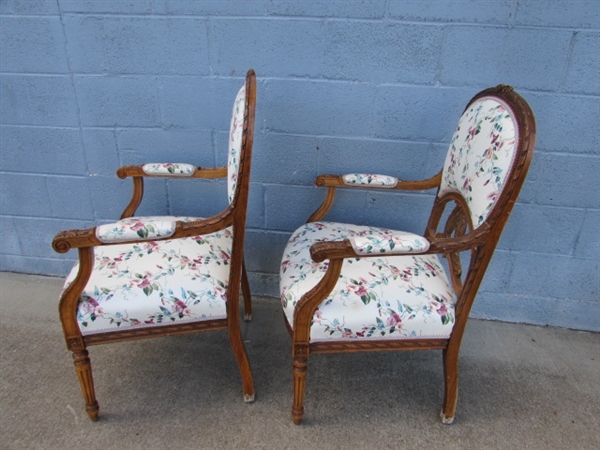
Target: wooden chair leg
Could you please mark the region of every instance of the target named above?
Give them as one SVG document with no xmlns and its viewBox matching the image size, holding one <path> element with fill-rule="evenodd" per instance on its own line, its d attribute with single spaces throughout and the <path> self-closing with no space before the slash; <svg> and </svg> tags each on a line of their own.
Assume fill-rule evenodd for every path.
<svg viewBox="0 0 600 450">
<path fill-rule="evenodd" d="M 252 318 L 252 310 L 251 295 L 247 273 L 245 265 L 245 260 L 242 263 L 242 274 L 241 285 L 244 301 L 244 320 L 249 322 Z"/>
<path fill-rule="evenodd" d="M 292 417 L 294 424 L 299 425 L 301 422 L 304 412 L 303 401 L 305 386 L 307 372 L 308 354 L 308 344 L 294 344 L 292 353 L 293 365 L 293 400 Z"/>
<path fill-rule="evenodd" d="M 90 360 L 88 356 L 88 351 L 84 348 L 72 351 L 75 367 L 79 381 L 86 403 L 86 411 L 92 421 L 95 422 L 98 420 L 99 406 L 95 396 L 95 392 L 92 373 L 91 364 Z"/>
<path fill-rule="evenodd" d="M 458 351 L 446 349 L 443 353 L 445 388 L 444 401 L 440 417 L 443 424 L 453 424 L 457 404 L 458 392 Z"/>
<path fill-rule="evenodd" d="M 253 378 L 249 361 L 247 354 L 241 335 L 239 327 L 239 323 L 230 324 L 229 329 L 229 335 L 230 341 L 241 375 L 243 384 L 244 400 L 247 403 L 255 401 L 255 393 L 253 383 Z"/>
</svg>

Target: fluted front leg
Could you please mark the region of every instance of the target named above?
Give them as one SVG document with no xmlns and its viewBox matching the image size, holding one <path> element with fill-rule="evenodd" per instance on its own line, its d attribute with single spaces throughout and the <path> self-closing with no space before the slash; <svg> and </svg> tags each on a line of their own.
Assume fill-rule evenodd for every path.
<svg viewBox="0 0 600 450">
<path fill-rule="evenodd" d="M 88 351 L 84 348 L 81 349 L 73 350 L 73 358 L 75 367 L 79 381 L 86 403 L 86 411 L 92 421 L 98 421 L 99 406 L 95 396 L 94 386 L 90 359 L 88 356 Z"/>
<path fill-rule="evenodd" d="M 293 344 L 293 400 L 292 417 L 294 424 L 299 425 L 301 422 L 304 412 L 303 401 L 307 371 L 308 354 L 309 344 Z"/>
</svg>

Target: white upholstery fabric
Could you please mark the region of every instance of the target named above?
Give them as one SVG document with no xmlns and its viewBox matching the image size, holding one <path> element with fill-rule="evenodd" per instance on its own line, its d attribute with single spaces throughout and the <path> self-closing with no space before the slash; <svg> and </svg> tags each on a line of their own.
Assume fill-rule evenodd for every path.
<svg viewBox="0 0 600 450">
<path fill-rule="evenodd" d="M 349 239 L 356 254 L 379 256 L 382 254 L 387 254 L 391 255 L 395 254 L 418 253 L 424 252 L 428 250 L 430 246 L 429 241 L 423 237 L 412 233 L 379 228 L 370 227 L 369 234 L 361 234 L 353 236 Z"/>
<path fill-rule="evenodd" d="M 150 163 L 142 165 L 142 170 L 149 175 L 164 175 L 175 176 L 188 177 L 192 175 L 196 171 L 196 167 L 190 164 L 178 163 Z"/>
<path fill-rule="evenodd" d="M 246 90 L 244 85 L 239 91 L 234 102 L 230 127 L 228 161 L 228 198 L 230 203 L 233 201 L 237 184 L 243 135 L 243 126 L 245 111 L 245 100 Z"/>
<path fill-rule="evenodd" d="M 518 127 L 507 106 L 498 99 L 485 97 L 476 101 L 463 113 L 451 142 L 444 166 L 439 196 L 454 190 L 463 196 L 470 208 L 473 225 L 476 227 L 483 223 L 492 209 L 503 188 L 511 166 L 517 146 Z"/>
<path fill-rule="evenodd" d="M 353 173 L 349 174 L 343 175 L 342 179 L 345 184 L 350 185 L 374 186 L 385 188 L 391 188 L 395 187 L 398 183 L 398 179 L 390 176 L 377 174 Z"/>
<path fill-rule="evenodd" d="M 96 247 L 94 268 L 91 277 L 82 294 L 78 310 L 77 317 L 81 331 L 85 335 L 139 327 L 147 327 L 222 318 L 226 317 L 226 295 L 229 277 L 232 242 L 232 232 L 230 228 L 211 234 L 180 239 L 159 241 L 149 241 L 137 244 L 121 244 Z M 65 288 L 73 281 L 78 269 L 76 264 L 65 282 Z M 192 220 L 184 217 L 174 217 L 175 220 Z"/>
<path fill-rule="evenodd" d="M 320 305 L 314 314 L 310 340 L 382 339 L 448 338 L 454 323 L 454 306 L 456 298 L 437 255 L 400 255 L 394 256 L 345 259 L 341 275 L 330 295 Z M 321 280 L 328 266 L 328 260 L 318 264 L 311 259 L 309 251 L 312 244 L 321 241 L 336 241 L 354 237 L 385 233 L 378 228 L 327 222 L 316 222 L 303 225 L 293 234 L 285 249 L 280 272 L 280 288 L 282 305 L 288 322 L 293 326 L 294 308 L 301 297 Z"/>
<path fill-rule="evenodd" d="M 174 234 L 176 226 L 176 219 L 168 216 L 153 216 L 149 217 L 133 217 L 120 220 L 114 223 L 106 224 L 96 227 L 95 235 L 102 243 L 116 243 L 143 239 L 148 240 L 169 237 Z"/>
</svg>

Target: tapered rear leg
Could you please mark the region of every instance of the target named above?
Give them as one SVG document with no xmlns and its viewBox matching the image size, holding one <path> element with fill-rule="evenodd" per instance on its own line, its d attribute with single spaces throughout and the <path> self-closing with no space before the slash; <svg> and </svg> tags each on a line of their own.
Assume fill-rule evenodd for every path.
<svg viewBox="0 0 600 450">
<path fill-rule="evenodd" d="M 232 322 L 232 317 L 228 317 L 230 322 L 228 329 L 230 341 L 240 372 L 242 379 L 243 385 L 244 401 L 248 403 L 254 401 L 255 397 L 255 393 L 253 383 L 253 378 L 249 361 L 247 354 L 241 335 L 239 324 L 239 319 L 235 318 Z"/>
<path fill-rule="evenodd" d="M 252 318 L 252 308 L 251 295 L 247 273 L 245 263 L 243 260 L 242 265 L 242 274 L 241 285 L 244 301 L 244 320 L 249 322 Z"/>
<path fill-rule="evenodd" d="M 76 371 L 86 404 L 86 411 L 92 421 L 94 422 L 98 420 L 99 406 L 95 396 L 95 392 L 90 360 L 88 356 L 88 351 L 84 348 L 72 351 Z"/>
<path fill-rule="evenodd" d="M 458 392 L 458 351 L 454 351 L 446 349 L 443 352 L 444 375 L 445 387 L 444 401 L 440 417 L 443 424 L 453 424 L 457 404 Z"/>
</svg>

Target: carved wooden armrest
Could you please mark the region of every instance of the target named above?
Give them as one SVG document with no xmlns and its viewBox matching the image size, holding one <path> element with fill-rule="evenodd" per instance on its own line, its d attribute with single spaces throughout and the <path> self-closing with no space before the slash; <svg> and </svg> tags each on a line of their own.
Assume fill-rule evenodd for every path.
<svg viewBox="0 0 600 450">
<path fill-rule="evenodd" d="M 316 262 L 321 262 L 328 259 L 361 258 L 382 255 L 428 254 L 439 253 L 445 254 L 469 250 L 481 245 L 485 244 L 489 229 L 483 226 L 474 232 L 465 235 L 453 237 L 438 237 L 428 239 L 411 233 L 395 232 L 400 234 L 392 236 L 386 241 L 377 242 L 366 237 L 355 237 L 340 241 L 318 242 L 312 245 L 310 249 L 311 258 Z"/>
<path fill-rule="evenodd" d="M 233 222 L 233 209 L 229 207 L 217 215 L 205 219 L 182 217 L 146 217 L 140 218 L 132 217 L 120 220 L 116 222 L 82 230 L 74 230 L 62 231 L 54 237 L 52 245 L 54 250 L 60 253 L 65 253 L 74 248 L 79 248 L 118 244 L 181 238 L 211 233 L 231 226 Z"/>
<path fill-rule="evenodd" d="M 117 176 L 122 179 L 128 177 L 149 177 L 194 178 L 222 178 L 227 176 L 227 167 L 211 168 L 201 168 L 190 164 L 180 163 L 150 163 L 137 166 L 126 166 L 122 167 L 117 170 Z"/>
<path fill-rule="evenodd" d="M 403 190 L 424 190 L 438 187 L 441 179 L 441 172 L 428 179 L 413 181 L 403 180 L 392 176 L 379 174 L 358 173 L 354 173 L 338 175 L 324 174 L 316 177 L 315 184 L 320 187 L 364 188 Z"/>
</svg>

